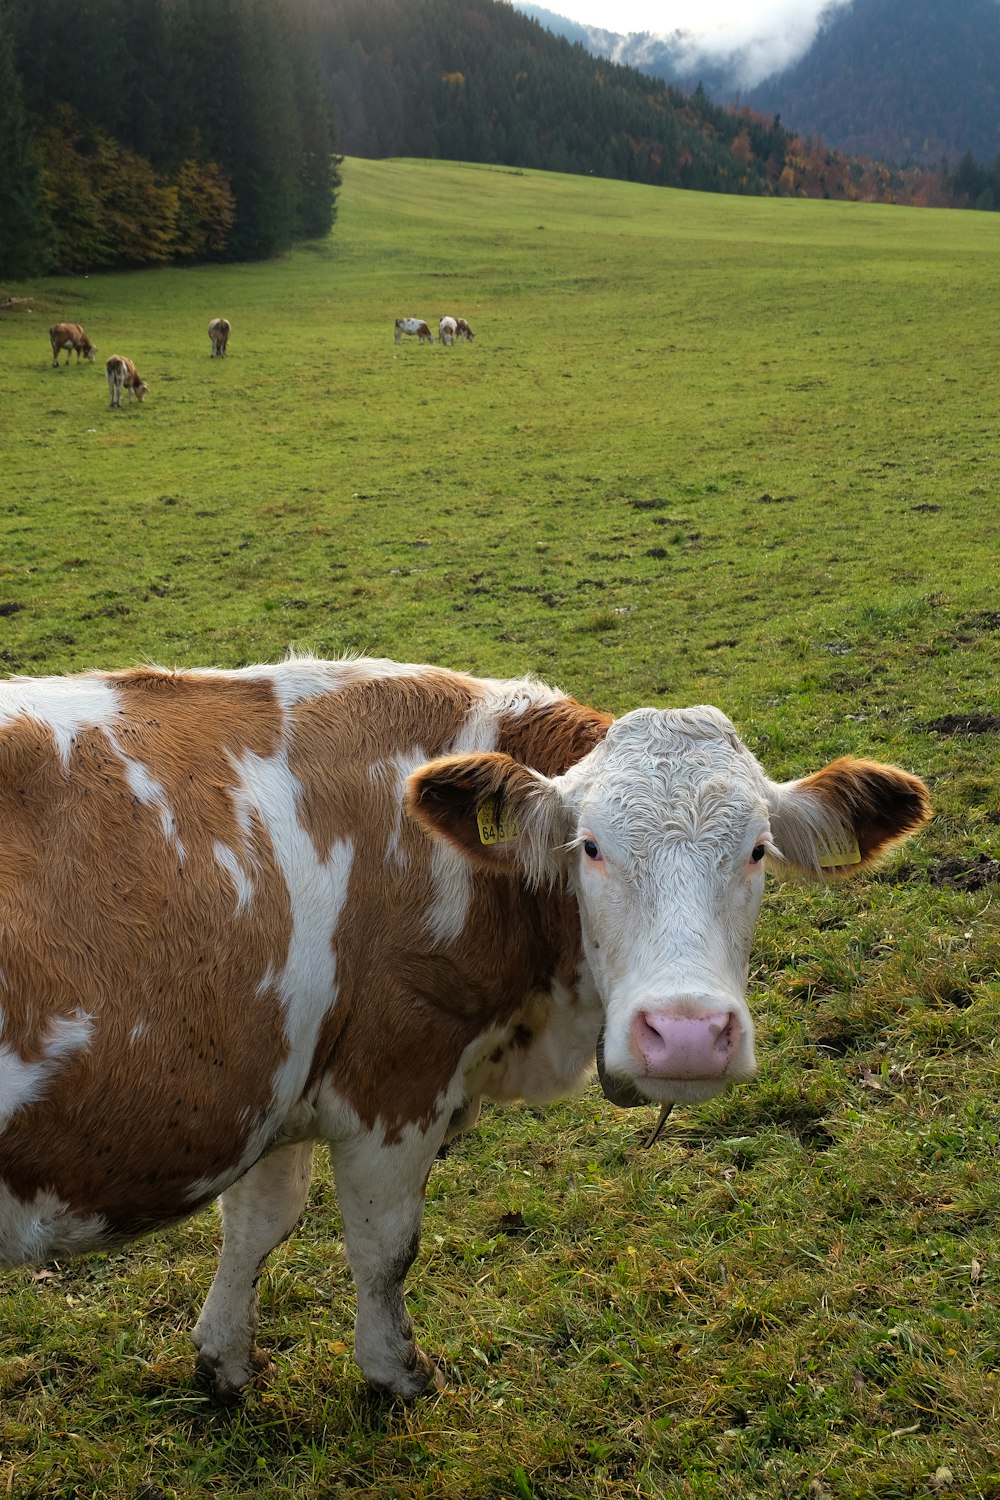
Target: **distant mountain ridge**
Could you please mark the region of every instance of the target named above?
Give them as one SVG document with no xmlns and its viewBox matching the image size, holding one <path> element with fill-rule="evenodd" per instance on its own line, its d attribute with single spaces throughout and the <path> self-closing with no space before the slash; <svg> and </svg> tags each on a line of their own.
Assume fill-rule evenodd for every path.
<svg viewBox="0 0 1000 1500">
<path fill-rule="evenodd" d="M 968 152 L 980 162 L 992 162 L 1000 153 L 1000 3 L 996 0 L 854 0 L 850 6 L 830 12 L 810 49 L 794 66 L 744 92 L 744 102 L 767 113 L 778 112 L 801 134 L 819 133 L 837 149 L 899 163 L 911 161 L 931 166 L 946 157 L 953 165 Z"/>
<path fill-rule="evenodd" d="M 661 37 L 639 32 L 627 35 L 581 26 L 535 4 L 517 4 L 517 8 L 600 57 L 608 57 L 687 89 L 700 84 L 718 103 L 736 100 L 766 115 L 780 114 L 783 123 L 801 136 L 821 135 L 828 145 L 845 152 L 893 162 L 935 165 L 945 158 L 953 165 L 968 152 L 980 162 L 992 162 L 1000 153 L 1000 0 L 869 0 L 854 0 L 828 9 L 811 44 L 791 65 L 761 78 L 759 52 L 735 51 L 725 56 L 706 52 L 697 37 L 677 31 Z"/>
</svg>

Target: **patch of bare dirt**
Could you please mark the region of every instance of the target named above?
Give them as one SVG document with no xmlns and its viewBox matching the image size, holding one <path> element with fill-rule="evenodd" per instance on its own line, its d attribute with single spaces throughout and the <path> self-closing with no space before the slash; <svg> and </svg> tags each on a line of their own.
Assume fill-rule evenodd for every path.
<svg viewBox="0 0 1000 1500">
<path fill-rule="evenodd" d="M 926 722 L 924 728 L 934 733 L 942 735 L 962 735 L 967 736 L 1000 732 L 1000 715 L 996 714 L 950 714 Z"/>
<path fill-rule="evenodd" d="M 971 859 L 955 858 L 943 861 L 931 872 L 930 879 L 934 886 L 952 888 L 970 892 L 978 891 L 989 884 L 1000 883 L 1000 862 L 982 852 Z"/>
</svg>

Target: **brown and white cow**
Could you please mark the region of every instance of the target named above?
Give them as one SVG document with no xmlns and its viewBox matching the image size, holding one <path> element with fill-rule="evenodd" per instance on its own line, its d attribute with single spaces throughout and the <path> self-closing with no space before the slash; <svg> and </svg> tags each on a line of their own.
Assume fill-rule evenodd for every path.
<svg viewBox="0 0 1000 1500">
<path fill-rule="evenodd" d="M 440 320 L 439 328 L 440 340 L 442 344 L 450 347 L 456 338 L 464 338 L 469 341 L 474 340 L 474 334 L 466 320 L 447 315 Z"/>
<path fill-rule="evenodd" d="M 109 406 L 120 407 L 122 390 L 127 388 L 130 404 L 133 397 L 140 403 L 148 390 L 148 385 L 139 375 L 133 362 L 125 356 L 111 355 L 106 362 L 106 368 L 109 390 Z"/>
<path fill-rule="evenodd" d="M 434 338 L 426 322 L 416 318 L 396 318 L 395 325 L 394 343 L 399 344 L 404 335 L 417 336 L 418 342 L 433 344 Z"/>
<path fill-rule="evenodd" d="M 82 355 L 92 364 L 97 351 L 81 325 L 73 323 L 60 323 L 50 328 L 49 334 L 53 358 L 53 368 L 59 364 L 58 355 L 65 348 L 67 352 L 66 365 L 70 362 L 72 351 L 76 351 L 78 364 Z"/>
<path fill-rule="evenodd" d="M 214 318 L 208 326 L 208 335 L 212 344 L 212 357 L 226 357 L 228 341 L 231 330 L 231 323 L 226 318 Z"/>
<path fill-rule="evenodd" d="M 576 1091 L 591 1078 L 597 1050 L 606 1091 L 621 1103 L 703 1100 L 755 1073 L 754 1027 L 746 1002 L 749 952 L 767 864 L 821 879 L 864 867 L 929 816 L 924 784 L 892 766 L 844 758 L 796 782 L 773 782 L 717 708 L 639 709 L 615 720 L 533 680 L 501 681 L 385 661 L 292 659 L 276 666 L 173 672 L 157 668 L 0 682 L 0 1261 L 33 1264 L 111 1245 L 179 1220 L 221 1196 L 224 1242 L 220 1265 L 194 1333 L 200 1366 L 231 1397 L 256 1370 L 257 1280 L 266 1256 L 292 1229 L 306 1201 L 314 1141 L 329 1144 L 357 1299 L 355 1356 L 372 1385 L 409 1397 L 441 1377 L 415 1342 L 403 1299 L 403 1280 L 417 1250 L 427 1176 L 441 1143 L 474 1116 L 478 1096 L 544 1102 Z"/>
</svg>

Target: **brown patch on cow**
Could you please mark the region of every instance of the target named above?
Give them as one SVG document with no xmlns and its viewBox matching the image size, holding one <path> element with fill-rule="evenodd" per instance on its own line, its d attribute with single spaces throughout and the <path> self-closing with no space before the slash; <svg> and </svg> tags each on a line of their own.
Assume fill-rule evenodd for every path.
<svg viewBox="0 0 1000 1500">
<path fill-rule="evenodd" d="M 431 869 L 434 844 L 417 822 L 401 813 L 396 776 L 372 774 L 395 753 L 412 756 L 416 746 L 434 756 L 450 749 L 485 690 L 472 680 L 428 671 L 413 679 L 374 679 L 297 709 L 292 763 L 304 786 L 305 820 L 318 850 L 328 850 L 333 840 L 351 837 L 355 851 L 348 896 L 335 937 L 338 997 L 322 1029 L 311 1077 L 326 1075 L 370 1129 L 381 1119 L 389 1141 L 398 1140 L 406 1124 L 429 1125 L 467 1047 L 490 1028 L 507 1025 L 533 994 L 560 978 L 570 982 L 579 962 L 579 926 L 574 904 L 564 892 L 533 893 L 517 873 L 472 871 L 468 913 L 463 932 L 453 941 L 435 943 L 426 925 L 435 894 Z M 599 738 L 609 720 L 567 700 L 557 700 L 502 724 L 499 737 L 541 761 L 547 774 L 564 769 Z M 328 764 L 337 764 L 336 778 L 324 774 Z M 494 757 L 510 766 L 507 754 Z"/>
<path fill-rule="evenodd" d="M 144 671 L 112 678 L 121 693 L 122 713 L 114 723 L 114 741 L 163 785 L 185 853 L 163 831 L 160 808 L 135 797 L 121 757 L 103 728 L 77 733 L 64 766 L 47 726 L 26 718 L 0 732 L 0 889 L 3 893 L 5 1042 L 27 1063 L 45 1057 L 47 1031 L 53 1017 L 92 1016 L 91 1040 L 56 1063 L 38 1100 L 16 1111 L 3 1134 L 4 1180 L 26 1202 L 42 1187 L 53 1191 L 74 1211 L 103 1214 L 114 1234 L 134 1235 L 191 1212 L 190 1186 L 233 1169 L 270 1100 L 270 1078 L 287 1053 L 282 1006 L 273 986 L 259 991 L 264 976 L 282 971 L 292 931 L 287 892 L 262 825 L 242 834 L 232 807 L 233 768 L 224 752 L 274 747 L 280 717 L 269 685 Z M 252 876 L 255 897 L 241 913 L 231 878 L 214 857 L 215 840 L 225 841 Z"/>
<path fill-rule="evenodd" d="M 970 736 L 1000 732 L 1000 715 L 973 713 L 963 714 L 953 713 L 926 722 L 924 728 L 932 733 L 949 736 Z"/>
<path fill-rule="evenodd" d="M 366 857 L 380 867 L 400 818 L 397 773 L 392 759 L 419 751 L 431 758 L 452 744 L 482 692 L 472 679 L 430 669 L 406 677 L 356 677 L 332 692 L 300 702 L 289 713 L 289 765 L 302 787 L 302 820 L 322 861 L 338 839 L 363 837 Z"/>
<path fill-rule="evenodd" d="M 857 838 L 861 861 L 845 869 L 856 870 L 871 862 L 925 823 L 931 816 L 929 794 L 923 781 L 898 768 L 870 761 L 843 757 L 803 780 L 801 786 L 818 794 L 833 807 L 837 817 Z"/>
<path fill-rule="evenodd" d="M 239 778 L 234 763 L 249 753 L 265 759 L 274 755 L 281 744 L 284 718 L 270 681 L 212 674 L 173 673 L 154 669 L 140 669 L 111 677 L 120 696 L 121 712 L 114 725 L 114 740 L 128 757 L 142 764 L 163 787 L 177 823 L 177 835 L 186 848 L 189 838 L 202 834 L 237 851 L 243 840 L 231 793 Z"/>
<path fill-rule="evenodd" d="M 501 721 L 498 747 L 522 763 L 551 777 L 562 774 L 593 750 L 605 737 L 613 721 L 611 715 L 583 705 L 568 697 L 533 707 L 518 716 L 510 716 Z"/>
<path fill-rule="evenodd" d="M 953 888 L 969 892 L 977 891 L 989 884 L 1000 883 L 1000 862 L 982 852 L 970 859 L 953 858 L 942 862 L 929 874 L 933 886 Z"/>
</svg>

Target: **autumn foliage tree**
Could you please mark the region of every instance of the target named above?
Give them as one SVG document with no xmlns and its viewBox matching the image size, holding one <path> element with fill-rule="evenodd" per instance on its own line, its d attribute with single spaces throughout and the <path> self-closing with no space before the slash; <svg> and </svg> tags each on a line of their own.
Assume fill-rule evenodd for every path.
<svg viewBox="0 0 1000 1500">
<path fill-rule="evenodd" d="M 34 243 L 47 245 L 55 268 L 64 272 L 210 258 L 255 259 L 281 252 L 297 238 L 326 234 L 333 223 L 339 159 L 333 152 L 331 103 L 317 68 L 310 0 L 0 0 L 0 188 L 7 159 L 23 201 L 35 196 L 27 212 Z M 38 254 L 19 258 L 20 274 L 46 269 Z M 5 252 L 0 230 L 0 270 L 13 275 L 14 251 Z M 13 80 L 4 88 L 5 62 Z M 24 141 L 18 145 L 18 109 Z"/>
</svg>

